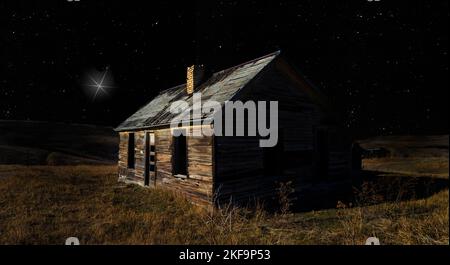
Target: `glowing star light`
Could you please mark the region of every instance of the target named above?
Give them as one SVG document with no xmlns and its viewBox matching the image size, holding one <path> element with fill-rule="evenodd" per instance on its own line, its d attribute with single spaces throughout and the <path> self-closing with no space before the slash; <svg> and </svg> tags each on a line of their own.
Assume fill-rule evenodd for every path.
<svg viewBox="0 0 450 265">
<path fill-rule="evenodd" d="M 109 72 L 109 67 L 106 67 L 105 71 L 101 72 L 93 71 L 89 74 L 88 75 L 88 80 L 89 84 L 86 84 L 86 88 L 87 88 L 86 92 L 89 94 L 93 94 L 92 99 L 92 101 L 95 101 L 97 97 L 101 96 L 102 95 L 109 95 L 109 90 L 113 88 L 114 88 L 113 83 L 113 81 L 110 73 Z"/>
</svg>

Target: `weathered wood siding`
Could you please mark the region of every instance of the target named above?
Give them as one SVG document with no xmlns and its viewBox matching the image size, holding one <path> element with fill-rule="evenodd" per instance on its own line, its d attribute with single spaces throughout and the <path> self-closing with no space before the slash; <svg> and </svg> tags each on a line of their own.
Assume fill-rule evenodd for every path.
<svg viewBox="0 0 450 265">
<path fill-rule="evenodd" d="M 311 95 L 307 95 L 297 86 L 280 73 L 272 64 L 264 70 L 250 83 L 245 91 L 237 95 L 234 100 L 238 99 L 244 102 L 248 100 L 257 101 L 278 101 L 278 116 L 279 138 L 283 151 L 283 169 L 279 175 L 268 176 L 264 171 L 264 150 L 259 145 L 259 139 L 255 137 L 236 137 L 216 136 L 216 167 L 215 190 L 220 201 L 225 202 L 231 199 L 238 202 L 259 198 L 277 198 L 276 189 L 282 181 L 293 180 L 296 190 L 301 190 L 302 184 L 321 178 L 316 175 L 314 158 L 317 151 L 315 144 L 316 139 L 315 131 L 319 126 L 323 126 L 323 121 L 324 114 L 318 104 L 311 100 Z M 329 147 L 334 151 L 329 154 L 329 170 L 332 174 L 348 169 L 348 163 L 347 150 Z"/>
<path fill-rule="evenodd" d="M 187 168 L 188 174 L 187 178 L 178 178 L 173 176 L 172 171 L 172 146 L 173 137 L 171 133 L 171 129 L 156 130 L 156 168 L 157 172 L 156 181 L 156 186 L 161 186 L 179 192 L 188 196 L 190 200 L 196 204 L 203 205 L 212 204 L 213 176 L 213 137 L 205 136 L 187 136 Z M 196 130 L 200 130 L 200 127 L 194 127 L 190 129 L 192 133 Z M 209 127 L 203 127 L 204 130 L 213 130 Z"/>
<path fill-rule="evenodd" d="M 145 134 L 144 132 L 133 132 L 135 136 L 135 163 L 134 168 L 128 168 L 128 150 L 129 132 L 119 132 L 120 139 L 119 148 L 119 161 L 118 165 L 119 171 L 119 178 L 127 181 L 136 183 L 144 186 L 144 168 L 145 164 L 144 155 L 145 142 L 144 138 Z"/>
<path fill-rule="evenodd" d="M 155 133 L 156 171 L 156 178 L 154 182 L 150 181 L 149 187 L 160 187 L 165 188 L 187 195 L 193 203 L 201 205 L 208 205 L 212 203 L 213 177 L 213 137 L 203 136 L 187 136 L 187 168 L 188 174 L 186 178 L 178 178 L 172 175 L 172 165 L 173 137 L 170 129 L 162 129 L 153 131 Z M 133 133 L 135 134 L 135 169 L 128 168 L 128 138 L 129 132 L 121 132 L 120 137 L 119 160 L 119 178 L 126 181 L 144 185 L 145 175 L 145 134 L 150 131 L 138 131 Z M 201 127 L 194 127 L 190 129 L 192 134 L 196 130 L 201 130 Z M 202 129 L 212 131 L 212 129 L 208 126 Z"/>
<path fill-rule="evenodd" d="M 263 153 L 259 145 L 259 140 L 255 137 L 233 137 L 221 136 L 215 138 L 216 162 L 215 192 L 218 203 L 228 203 L 230 200 L 234 202 L 244 201 L 250 199 L 263 197 L 267 195 L 273 194 L 273 178 L 265 178 L 263 172 Z"/>
<path fill-rule="evenodd" d="M 135 177 L 135 173 L 134 169 L 129 169 L 128 166 L 128 145 L 129 133 L 127 132 L 120 132 L 119 135 L 120 139 L 119 146 L 119 156 L 118 161 L 119 179 L 124 180 L 134 181 Z"/>
<path fill-rule="evenodd" d="M 145 132 L 143 131 L 139 131 L 135 132 L 135 178 L 134 180 L 142 184 L 143 185 L 144 184 L 145 160 Z"/>
</svg>

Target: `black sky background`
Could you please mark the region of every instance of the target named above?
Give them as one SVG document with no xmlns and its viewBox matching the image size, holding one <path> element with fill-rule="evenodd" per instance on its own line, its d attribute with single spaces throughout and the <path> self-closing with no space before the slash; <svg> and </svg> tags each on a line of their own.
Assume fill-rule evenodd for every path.
<svg viewBox="0 0 450 265">
<path fill-rule="evenodd" d="M 315 85 L 328 94 L 335 107 L 345 118 L 345 125 L 358 137 L 395 134 L 433 134 L 448 133 L 448 1 L 442 1 L 306 1 L 143 1 L 116 1 L 82 0 L 75 2 L 61 1 L 28 1 L 0 2 L 0 119 L 39 120 L 94 124 L 116 126 L 162 90 L 185 82 L 185 67 L 194 63 L 204 63 L 210 71 L 217 71 L 280 49 L 286 58 L 306 75 Z M 83 92 L 83 77 L 88 69 L 93 67 L 101 71 L 108 67 L 115 81 L 115 89 L 108 95 L 102 95 L 94 100 Z"/>
</svg>

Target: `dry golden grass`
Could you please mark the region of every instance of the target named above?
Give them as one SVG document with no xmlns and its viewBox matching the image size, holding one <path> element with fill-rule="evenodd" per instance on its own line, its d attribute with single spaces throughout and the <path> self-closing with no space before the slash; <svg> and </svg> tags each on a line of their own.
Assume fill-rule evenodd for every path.
<svg viewBox="0 0 450 265">
<path fill-rule="evenodd" d="M 251 212 L 244 209 L 229 207 L 212 212 L 203 211 L 193 206 L 181 197 L 160 189 L 150 189 L 118 183 L 115 166 L 9 166 L 0 166 L 0 244 L 64 244 L 66 237 L 77 236 L 83 244 L 363 244 L 368 236 L 378 236 L 383 244 L 449 244 L 448 231 L 448 190 L 442 191 L 426 199 L 398 202 L 383 203 L 369 206 L 349 206 L 341 203 L 337 209 L 333 209 L 304 213 L 276 215 L 266 213 L 261 209 Z M 360 196 L 367 200 L 373 200 L 369 192 L 362 190 Z"/>
<path fill-rule="evenodd" d="M 202 211 L 195 207 L 179 196 L 160 190 L 146 189 L 132 185 L 125 185 L 117 182 L 116 167 L 108 166 L 34 166 L 30 167 L 18 166 L 0 166 L 0 244 L 63 244 L 66 238 L 72 236 L 79 237 L 81 244 L 271 244 L 270 238 L 263 235 L 258 225 L 263 216 L 259 215 L 247 216 L 243 211 L 233 208 L 213 213 Z"/>
<path fill-rule="evenodd" d="M 429 198 L 421 200 L 383 204 L 359 207 L 352 207 L 340 205 L 339 209 L 332 209 L 300 214 L 297 214 L 287 222 L 271 222 L 272 232 L 278 235 L 278 244 L 328 244 L 359 245 L 364 244 L 366 239 L 371 236 L 377 236 L 382 244 L 394 245 L 449 244 L 448 199 L 448 190 L 439 193 Z"/>
</svg>

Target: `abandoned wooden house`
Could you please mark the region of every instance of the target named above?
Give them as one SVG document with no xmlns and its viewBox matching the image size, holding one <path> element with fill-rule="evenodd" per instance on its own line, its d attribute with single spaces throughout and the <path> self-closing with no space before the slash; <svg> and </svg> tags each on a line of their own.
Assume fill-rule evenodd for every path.
<svg viewBox="0 0 450 265">
<path fill-rule="evenodd" d="M 347 177 L 350 169 L 350 145 L 336 123 L 325 99 L 318 89 L 314 86 L 281 56 L 280 52 L 276 52 L 207 76 L 202 75 L 201 67 L 188 67 L 186 83 L 163 91 L 155 98 L 122 123 L 116 129 L 120 135 L 120 143 L 118 169 L 119 180 L 145 186 L 167 188 L 185 195 L 195 204 L 206 205 L 228 201 L 243 202 L 254 199 L 275 198 L 279 182 L 290 180 L 296 192 L 300 192 L 315 183 L 336 181 Z M 185 130 L 211 130 L 211 136 L 173 136 L 170 124 L 175 115 L 169 111 L 171 103 L 180 100 L 189 102 L 195 92 L 201 92 L 202 101 L 213 100 L 223 104 L 228 101 L 278 101 L 278 144 L 274 147 L 259 147 L 259 136 L 222 136 L 214 135 L 214 123 L 207 125 L 179 127 Z M 211 115 L 202 115 L 202 119 L 210 119 Z"/>
</svg>

